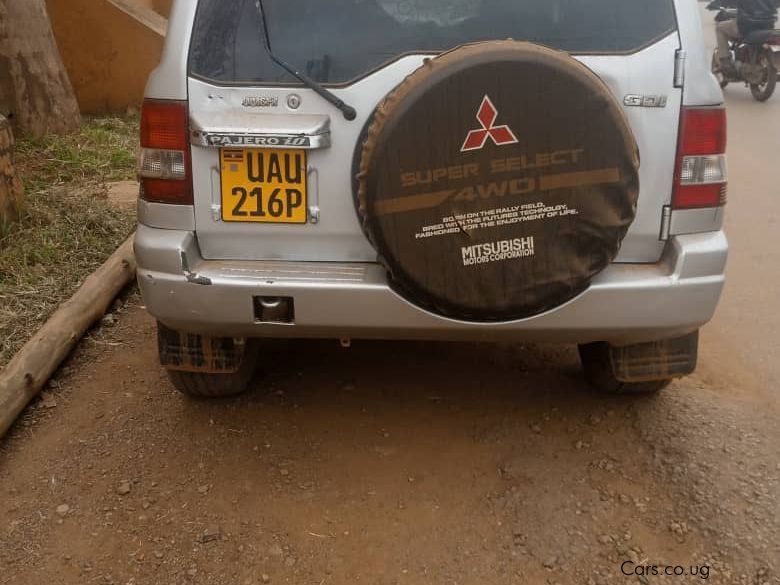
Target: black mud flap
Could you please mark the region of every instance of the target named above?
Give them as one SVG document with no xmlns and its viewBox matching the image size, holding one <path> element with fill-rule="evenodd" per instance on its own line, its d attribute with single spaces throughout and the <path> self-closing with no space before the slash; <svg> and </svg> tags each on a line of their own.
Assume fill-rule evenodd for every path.
<svg viewBox="0 0 780 585">
<path fill-rule="evenodd" d="M 158 346 L 160 363 L 164 367 L 171 370 L 194 372 L 229 374 L 239 371 L 246 352 L 246 340 L 229 337 L 209 337 L 176 331 L 158 323 Z"/>
<path fill-rule="evenodd" d="M 676 378 L 686 376 L 693 373 L 697 367 L 699 331 L 686 336 L 654 342 L 622 346 L 610 346 L 610 360 L 615 378 L 624 383 L 644 382 Z"/>
</svg>

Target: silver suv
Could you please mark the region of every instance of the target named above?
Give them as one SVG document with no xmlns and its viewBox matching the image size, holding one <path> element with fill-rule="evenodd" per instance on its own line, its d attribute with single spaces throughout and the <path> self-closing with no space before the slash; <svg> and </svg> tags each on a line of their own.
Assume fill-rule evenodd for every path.
<svg viewBox="0 0 780 585">
<path fill-rule="evenodd" d="M 287 338 L 387 339 L 546 341 L 578 344 L 587 380 L 608 392 L 652 392 L 695 369 L 699 328 L 711 319 L 722 291 L 728 244 L 722 229 L 726 189 L 726 123 L 722 92 L 709 69 L 697 4 L 688 0 L 323 0 L 175 0 L 164 55 L 147 86 L 141 129 L 139 224 L 135 243 L 140 286 L 148 309 L 158 321 L 160 358 L 178 389 L 195 396 L 223 396 L 243 391 L 254 372 L 260 340 Z"/>
</svg>

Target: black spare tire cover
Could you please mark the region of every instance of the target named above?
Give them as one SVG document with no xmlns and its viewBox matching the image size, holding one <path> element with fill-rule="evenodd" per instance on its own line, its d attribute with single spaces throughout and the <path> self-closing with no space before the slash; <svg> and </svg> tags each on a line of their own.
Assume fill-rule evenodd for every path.
<svg viewBox="0 0 780 585">
<path fill-rule="evenodd" d="M 417 305 L 447 317 L 469 321 L 510 321 L 536 315 L 565 303 L 588 288 L 590 281 L 613 261 L 636 213 L 639 160 L 637 146 L 622 110 L 602 81 L 584 66 L 566 54 L 528 43 L 501 41 L 464 46 L 429 61 L 409 77 L 377 108 L 355 160 L 360 169 L 356 179 L 358 209 L 366 233 L 388 270 L 395 290 Z"/>
</svg>

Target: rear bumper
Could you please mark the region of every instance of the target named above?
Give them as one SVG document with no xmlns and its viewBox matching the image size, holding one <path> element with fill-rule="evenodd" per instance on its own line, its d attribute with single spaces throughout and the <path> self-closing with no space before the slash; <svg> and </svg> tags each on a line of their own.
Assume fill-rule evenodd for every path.
<svg viewBox="0 0 780 585">
<path fill-rule="evenodd" d="M 728 245 L 724 232 L 679 236 L 670 239 L 661 262 L 651 265 L 615 264 L 598 276 L 588 290 L 563 306 L 538 316 L 516 322 L 484 324 L 467 323 L 436 316 L 406 301 L 388 286 L 386 274 L 381 265 L 370 263 L 314 263 L 271 261 L 209 261 L 202 258 L 193 232 L 158 229 L 140 225 L 135 240 L 139 284 L 147 307 L 152 315 L 173 329 L 216 336 L 252 337 L 413 339 L 539 341 L 586 343 L 596 341 L 632 343 L 684 335 L 698 329 L 712 318 L 723 288 Z M 253 297 L 290 297 L 294 299 L 294 324 L 256 323 Z"/>
</svg>

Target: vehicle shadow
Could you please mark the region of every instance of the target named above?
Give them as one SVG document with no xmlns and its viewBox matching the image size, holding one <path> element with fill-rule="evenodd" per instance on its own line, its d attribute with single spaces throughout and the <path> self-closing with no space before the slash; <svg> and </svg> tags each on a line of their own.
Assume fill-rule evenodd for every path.
<svg viewBox="0 0 780 585">
<path fill-rule="evenodd" d="M 283 391 L 290 394 L 290 399 L 332 400 L 347 397 L 357 389 L 365 402 L 372 396 L 381 401 L 394 398 L 405 401 L 428 401 L 432 396 L 441 401 L 456 402 L 462 406 L 519 403 L 571 399 L 572 394 L 598 405 L 604 401 L 585 384 L 575 347 L 556 345 L 428 342 L 359 341 L 349 348 L 342 348 L 336 341 L 311 341 L 295 340 L 263 345 L 257 371 L 248 400 L 261 400 L 265 393 Z"/>
<path fill-rule="evenodd" d="M 252 414 L 265 418 L 271 409 L 279 414 L 292 407 L 313 429 L 317 420 L 342 420 L 349 427 L 349 418 L 372 413 L 388 427 L 397 423 L 410 427 L 416 419 L 427 429 L 432 422 L 445 427 L 457 421 L 451 432 L 460 433 L 465 425 L 496 419 L 512 421 L 512 426 L 525 425 L 537 433 L 540 423 L 555 419 L 562 422 L 581 423 L 601 418 L 607 410 L 613 415 L 628 416 L 637 402 L 654 401 L 655 397 L 602 395 L 588 386 L 583 377 L 576 347 L 559 345 L 521 344 L 370 341 L 359 341 L 349 348 L 342 348 L 337 341 L 295 340 L 264 343 L 258 360 L 258 370 L 246 395 L 228 401 L 188 402 L 187 411 L 210 415 L 223 409 L 230 411 L 239 410 L 249 426 Z"/>
</svg>

